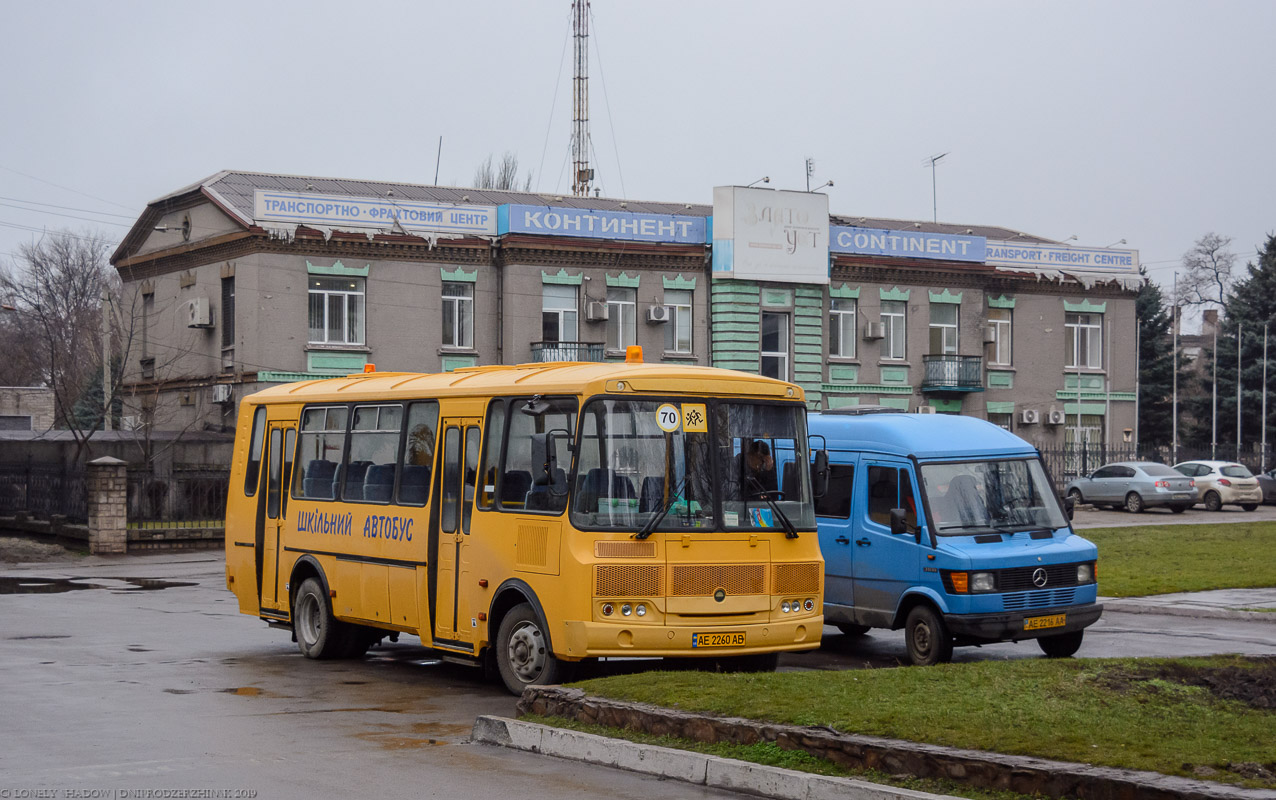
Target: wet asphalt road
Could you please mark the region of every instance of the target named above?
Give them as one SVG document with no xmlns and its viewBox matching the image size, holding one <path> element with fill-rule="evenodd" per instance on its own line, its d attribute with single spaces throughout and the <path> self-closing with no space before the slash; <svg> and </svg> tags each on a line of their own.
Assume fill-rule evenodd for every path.
<svg viewBox="0 0 1276 800">
<path fill-rule="evenodd" d="M 586 765 L 467 743 L 476 714 L 513 715 L 515 700 L 498 687 L 484 682 L 477 670 L 440 663 L 412 639 L 375 650 L 362 662 L 318 662 L 302 659 L 286 633 L 237 613 L 231 594 L 224 589 L 221 553 L 136 556 L 123 561 L 0 568 L 0 574 L 38 585 L 36 578 L 79 577 L 99 588 L 50 593 L 0 593 L 0 716 L 6 736 L 0 751 L 0 790 L 50 789 L 63 798 L 71 791 L 112 790 L 104 798 L 140 789 L 242 789 L 264 798 L 400 795 L 458 798 L 472 797 L 660 799 L 737 796 Z M 1080 656 L 1276 653 L 1276 624 L 1110 613 L 1088 632 Z M 829 628 L 821 651 L 784 657 L 783 669 L 842 669 L 894 665 L 904 658 L 902 634 L 885 632 L 847 638 Z M 1041 657 L 1034 643 L 957 649 L 957 661 Z M 107 576 L 193 584 L 161 588 L 145 581 L 125 582 Z M 23 592 L 65 586 L 18 586 Z"/>
</svg>

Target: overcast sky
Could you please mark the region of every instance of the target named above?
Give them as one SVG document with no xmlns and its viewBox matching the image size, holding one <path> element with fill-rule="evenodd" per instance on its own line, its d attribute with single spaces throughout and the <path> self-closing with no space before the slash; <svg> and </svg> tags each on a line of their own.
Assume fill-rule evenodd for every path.
<svg viewBox="0 0 1276 800">
<path fill-rule="evenodd" d="M 1243 264 L 1276 228 L 1276 47 L 1276 2 L 909 3 L 593 0 L 590 70 L 591 129 L 599 185 L 607 197 L 711 203 L 713 185 L 748 183 L 766 175 L 772 188 L 805 189 L 804 159 L 814 158 L 816 184 L 829 180 L 833 213 L 928 220 L 932 214 L 931 155 L 949 152 L 936 171 L 939 220 L 997 225 L 1101 247 L 1124 239 L 1166 285 L 1181 254 L 1208 230 L 1233 237 Z M 430 183 L 441 137 L 440 184 L 467 185 L 484 157 L 512 150 L 539 191 L 570 191 L 568 164 L 571 104 L 570 0 L 503 2 L 34 2 L 6 4 L 0 43 L 0 258 L 46 229 L 95 227 L 118 240 L 147 202 L 224 169 Z"/>
</svg>

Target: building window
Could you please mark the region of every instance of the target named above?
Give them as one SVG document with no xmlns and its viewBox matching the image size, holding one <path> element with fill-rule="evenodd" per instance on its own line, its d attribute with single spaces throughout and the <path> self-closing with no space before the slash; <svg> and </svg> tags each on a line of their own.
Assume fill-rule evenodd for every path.
<svg viewBox="0 0 1276 800">
<path fill-rule="evenodd" d="M 444 347 L 464 348 L 469 349 L 473 347 L 473 301 L 474 285 L 470 283 L 452 282 L 444 282 L 442 289 L 442 343 Z"/>
<path fill-rule="evenodd" d="M 362 345 L 364 341 L 365 282 L 363 278 L 344 278 L 309 276 L 309 343 L 317 344 Z"/>
<path fill-rule="evenodd" d="M 578 333 L 577 291 L 574 286 L 547 285 L 543 287 L 542 324 L 542 342 L 562 342 L 577 341 Z"/>
<path fill-rule="evenodd" d="M 235 281 L 234 276 L 221 278 L 222 298 L 221 311 L 222 347 L 233 347 L 235 339 Z"/>
<path fill-rule="evenodd" d="M 606 346 L 608 350 L 621 351 L 636 343 L 636 289 L 616 287 L 607 288 L 607 299 L 608 313 Z"/>
<path fill-rule="evenodd" d="M 907 303 L 903 301 L 881 301 L 880 321 L 885 327 L 885 336 L 882 347 L 882 358 L 889 359 L 906 359 L 906 315 Z"/>
<path fill-rule="evenodd" d="M 988 412 L 987 417 L 988 421 L 1008 431 L 1013 431 L 1013 413 L 998 413 Z"/>
<path fill-rule="evenodd" d="M 959 305 L 943 303 L 937 304 L 932 303 L 930 307 L 930 325 L 929 329 L 930 339 L 930 347 L 929 354 L 934 355 L 956 355 L 958 351 L 958 319 Z"/>
<path fill-rule="evenodd" d="M 789 380 L 788 362 L 789 358 L 789 327 L 787 314 L 762 311 L 761 316 L 761 375 L 782 380 Z"/>
<path fill-rule="evenodd" d="M 1010 365 L 1012 361 L 1012 309 L 994 308 L 988 310 L 988 320 L 993 332 L 993 344 L 991 350 L 991 364 L 1004 365 Z"/>
<path fill-rule="evenodd" d="M 1065 320 L 1066 336 L 1066 356 L 1068 368 L 1084 368 L 1101 369 L 1103 365 L 1102 358 L 1102 328 L 1103 314 L 1074 314 L 1068 313 Z"/>
<path fill-rule="evenodd" d="M 665 327 L 665 351 L 671 353 L 692 353 L 692 292 L 688 290 L 664 290 L 664 303 L 669 311 L 669 321 Z"/>
<path fill-rule="evenodd" d="M 832 298 L 830 314 L 830 355 L 834 357 L 849 358 L 855 358 L 856 351 L 857 299 Z"/>
</svg>

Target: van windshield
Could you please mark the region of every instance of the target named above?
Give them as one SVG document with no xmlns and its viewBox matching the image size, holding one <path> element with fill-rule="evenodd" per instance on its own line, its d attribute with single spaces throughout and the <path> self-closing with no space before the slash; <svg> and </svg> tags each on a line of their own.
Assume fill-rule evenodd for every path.
<svg viewBox="0 0 1276 800">
<path fill-rule="evenodd" d="M 934 531 L 938 535 L 961 535 L 992 532 L 1011 532 L 1029 529 L 1057 529 L 1069 525 L 1039 460 L 1025 458 L 955 463 L 924 464 L 921 468 L 921 480 Z"/>
</svg>

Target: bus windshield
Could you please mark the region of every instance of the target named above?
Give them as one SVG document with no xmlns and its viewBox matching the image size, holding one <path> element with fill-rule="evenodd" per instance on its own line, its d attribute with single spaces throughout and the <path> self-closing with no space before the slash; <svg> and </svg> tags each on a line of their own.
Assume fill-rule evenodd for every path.
<svg viewBox="0 0 1276 800">
<path fill-rule="evenodd" d="M 1011 532 L 1032 529 L 1056 529 L 1066 527 L 1068 523 L 1039 459 L 1025 458 L 955 463 L 922 464 L 921 477 L 933 528 L 938 535 L 961 535 L 992 532 Z"/>
<path fill-rule="evenodd" d="M 807 475 L 809 455 L 805 453 L 805 425 L 800 406 L 673 401 L 641 398 L 599 398 L 588 403 L 582 413 L 576 483 L 571 505 L 573 523 L 580 528 L 642 529 L 663 514 L 655 530 L 783 527 L 776 510 L 797 528 L 814 529 L 814 519 Z M 798 456 L 784 466 L 784 495 L 777 479 L 776 451 L 793 453 L 797 441 Z M 715 480 L 715 468 L 722 471 Z"/>
</svg>

